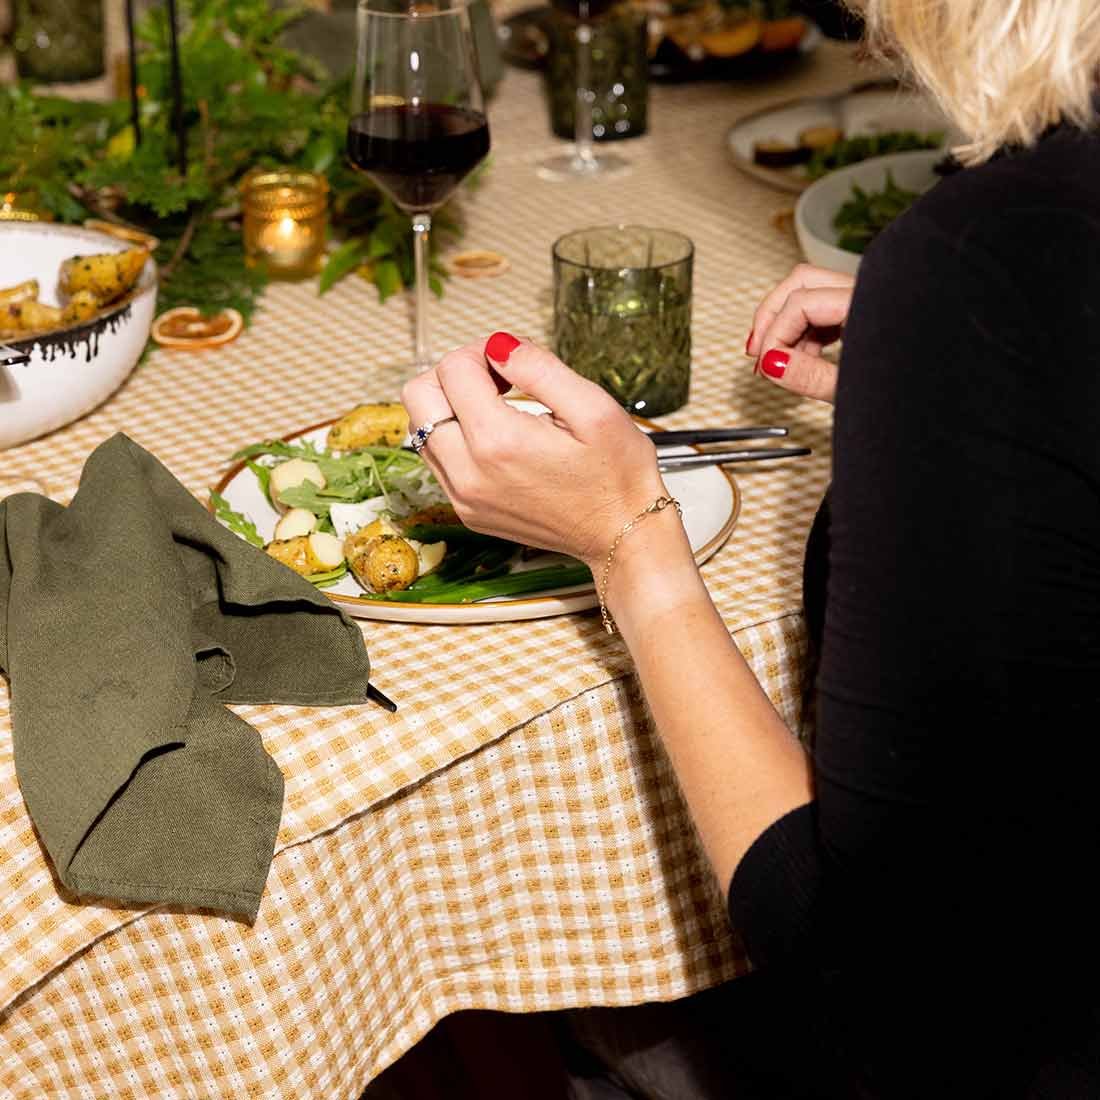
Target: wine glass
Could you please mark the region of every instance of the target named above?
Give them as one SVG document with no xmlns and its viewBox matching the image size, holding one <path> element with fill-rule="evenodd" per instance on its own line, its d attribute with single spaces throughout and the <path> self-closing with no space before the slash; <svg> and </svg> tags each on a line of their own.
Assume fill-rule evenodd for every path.
<svg viewBox="0 0 1100 1100">
<path fill-rule="evenodd" d="M 628 167 L 628 159 L 614 153 L 597 155 L 594 150 L 593 129 L 593 102 L 596 96 L 591 87 L 592 79 L 591 20 L 603 14 L 614 4 L 616 0 L 551 0 L 552 6 L 572 16 L 577 20 L 576 35 L 576 99 L 574 113 L 574 144 L 572 153 L 553 156 L 541 162 L 538 167 L 539 175 L 549 179 L 586 178 L 610 173 Z"/>
<path fill-rule="evenodd" d="M 424 370 L 432 365 L 427 325 L 428 273 L 428 245 L 432 212 L 448 199 L 457 185 L 489 152 L 489 137 L 467 0 L 358 0 L 357 54 L 347 139 L 348 158 L 411 216 L 414 239 L 415 285 L 415 370 Z"/>
</svg>

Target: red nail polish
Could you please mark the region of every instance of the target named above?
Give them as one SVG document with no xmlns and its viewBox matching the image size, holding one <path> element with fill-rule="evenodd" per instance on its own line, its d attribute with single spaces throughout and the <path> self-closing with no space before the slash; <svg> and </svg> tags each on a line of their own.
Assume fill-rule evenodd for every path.
<svg viewBox="0 0 1100 1100">
<path fill-rule="evenodd" d="M 770 377 L 778 379 L 782 378 L 789 362 L 789 353 L 776 349 L 772 349 L 765 354 L 761 362 L 761 370 Z"/>
<path fill-rule="evenodd" d="M 485 356 L 495 362 L 501 364 L 507 363 L 509 355 L 522 343 L 508 332 L 498 331 L 491 335 L 485 346 Z"/>
<path fill-rule="evenodd" d="M 754 328 L 750 333 L 746 341 L 745 350 L 746 355 L 750 354 L 750 348 L 753 340 L 754 334 Z"/>
</svg>

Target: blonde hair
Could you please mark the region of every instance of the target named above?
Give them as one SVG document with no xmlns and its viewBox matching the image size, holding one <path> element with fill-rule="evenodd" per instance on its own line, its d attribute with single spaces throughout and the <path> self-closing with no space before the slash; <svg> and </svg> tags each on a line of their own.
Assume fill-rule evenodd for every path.
<svg viewBox="0 0 1100 1100">
<path fill-rule="evenodd" d="M 1095 0 L 849 0 L 850 5 L 866 18 L 870 43 L 886 53 L 899 49 L 917 82 L 929 91 L 969 140 L 954 151 L 966 164 L 985 161 L 1002 145 L 1030 145 L 1049 127 L 1062 121 L 1087 128 L 1097 121 L 1091 99 L 1100 69 L 1100 4 Z"/>
</svg>

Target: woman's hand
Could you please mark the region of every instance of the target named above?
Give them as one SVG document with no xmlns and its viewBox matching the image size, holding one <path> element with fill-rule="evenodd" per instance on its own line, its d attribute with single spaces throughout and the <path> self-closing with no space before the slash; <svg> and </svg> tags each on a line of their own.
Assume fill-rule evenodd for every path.
<svg viewBox="0 0 1100 1100">
<path fill-rule="evenodd" d="M 524 544 L 571 554 L 597 570 L 623 525 L 665 491 L 657 467 L 655 448 L 622 408 L 600 387 L 576 374 L 546 350 L 498 332 L 486 344 L 477 343 L 450 353 L 433 369 L 407 383 L 401 395 L 413 427 L 454 415 L 458 422 L 442 424 L 432 432 L 422 454 L 445 489 L 464 524 Z M 515 409 L 504 400 L 493 374 L 551 409 L 551 414 L 536 416 Z"/>
<path fill-rule="evenodd" d="M 849 310 L 855 281 L 852 276 L 801 263 L 768 295 L 757 309 L 745 353 L 757 356 L 757 367 L 763 375 L 784 388 L 803 395 L 830 402 L 834 401 L 838 367 L 820 356 L 822 349 L 840 338 Z"/>
</svg>

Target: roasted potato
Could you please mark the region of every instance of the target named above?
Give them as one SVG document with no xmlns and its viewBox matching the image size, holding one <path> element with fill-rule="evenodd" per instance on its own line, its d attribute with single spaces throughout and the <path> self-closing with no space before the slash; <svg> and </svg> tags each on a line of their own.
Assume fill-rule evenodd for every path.
<svg viewBox="0 0 1100 1100">
<path fill-rule="evenodd" d="M 360 583 L 370 592 L 384 592 L 408 588 L 419 576 L 419 560 L 416 550 L 405 540 L 395 535 L 382 535 L 359 544 L 354 544 L 355 555 L 348 554 L 348 542 L 356 538 L 357 533 L 345 540 L 345 551 L 350 569 Z"/>
<path fill-rule="evenodd" d="M 75 293 L 62 309 L 62 320 L 65 325 L 75 325 L 91 320 L 96 314 L 100 308 L 98 300 L 90 291 L 82 290 Z"/>
<path fill-rule="evenodd" d="M 21 301 L 10 303 L 0 309 L 0 327 L 7 329 L 15 329 L 26 333 L 35 332 L 42 332 L 63 327 L 63 314 L 60 308 L 43 304 L 33 299 L 26 299 Z"/>
<path fill-rule="evenodd" d="M 145 248 L 133 248 L 122 252 L 72 257 L 62 262 L 60 274 L 60 287 L 64 294 L 74 297 L 78 291 L 89 290 L 102 306 L 126 294 L 138 280 L 149 254 Z"/>
<path fill-rule="evenodd" d="M 327 572 L 338 568 L 345 560 L 340 540 L 331 534 L 314 532 L 308 535 L 302 535 L 287 539 L 277 539 L 267 544 L 265 552 L 304 577 Z"/>
<path fill-rule="evenodd" d="M 32 279 L 8 288 L 0 289 L 0 306 L 22 301 L 38 299 L 39 285 L 37 279 Z"/>
<path fill-rule="evenodd" d="M 408 433 L 409 421 L 408 414 L 400 403 L 361 404 L 332 424 L 327 437 L 327 446 L 333 450 L 348 451 L 369 446 L 401 446 Z"/>
<path fill-rule="evenodd" d="M 276 465 L 271 472 L 269 486 L 270 495 L 273 502 L 280 509 L 286 508 L 280 497 L 286 490 L 296 487 L 307 481 L 312 482 L 318 490 L 326 488 L 326 480 L 317 464 L 300 458 L 294 458 Z"/>
<path fill-rule="evenodd" d="M 301 536 L 307 536 L 313 532 L 317 524 L 317 516 L 305 508 L 292 508 L 283 515 L 275 525 L 274 534 L 274 540 L 287 540 Z"/>
</svg>

